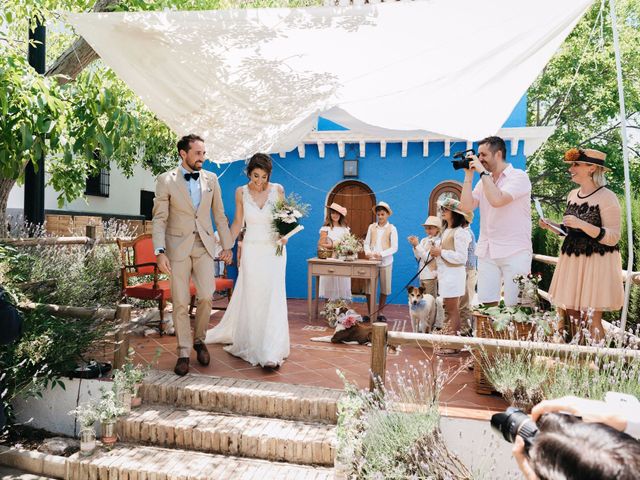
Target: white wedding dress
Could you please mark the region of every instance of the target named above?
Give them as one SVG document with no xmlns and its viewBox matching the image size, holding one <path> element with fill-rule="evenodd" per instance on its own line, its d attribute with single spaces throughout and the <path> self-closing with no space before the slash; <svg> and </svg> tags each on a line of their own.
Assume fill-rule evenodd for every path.
<svg viewBox="0 0 640 480">
<path fill-rule="evenodd" d="M 205 343 L 224 343 L 226 351 L 254 365 L 270 366 L 281 365 L 290 352 L 290 348 L 285 280 L 286 258 L 286 246 L 282 256 L 275 256 L 277 236 L 272 229 L 271 218 L 272 207 L 278 196 L 276 185 L 270 184 L 266 204 L 261 208 L 255 203 L 246 185 L 242 187 L 244 216 L 246 230 L 242 245 L 241 263 L 235 287 L 227 309 L 220 323 L 206 333 Z"/>
</svg>

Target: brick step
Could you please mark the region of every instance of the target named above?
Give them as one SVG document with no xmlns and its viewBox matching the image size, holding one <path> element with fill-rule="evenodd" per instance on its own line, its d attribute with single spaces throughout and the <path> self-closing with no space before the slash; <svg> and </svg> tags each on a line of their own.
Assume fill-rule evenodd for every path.
<svg viewBox="0 0 640 480">
<path fill-rule="evenodd" d="M 168 404 L 172 406 L 202 410 L 232 413 L 238 415 L 247 415 L 335 424 L 337 420 L 337 402 L 344 392 L 340 390 L 318 387 L 218 377 L 190 374 L 180 377 L 171 372 L 151 371 L 142 385 L 141 392 L 144 404 Z"/>
<path fill-rule="evenodd" d="M 223 414 L 191 409 L 180 409 L 165 405 L 145 405 L 132 411 L 130 415 L 119 419 L 117 426 L 118 435 L 122 441 L 189 450 L 302 464 L 334 465 L 335 426 L 331 425 L 269 418 Z"/>
<path fill-rule="evenodd" d="M 118 444 L 110 450 L 103 449 L 89 457 L 82 457 L 77 453 L 68 458 L 68 480 L 75 480 L 165 480 L 256 479 L 261 480 L 282 479 L 327 480 L 333 478 L 333 469 L 321 467 L 272 462 L 256 459 L 242 458 L 147 446 L 138 446 L 123 444 Z"/>
</svg>

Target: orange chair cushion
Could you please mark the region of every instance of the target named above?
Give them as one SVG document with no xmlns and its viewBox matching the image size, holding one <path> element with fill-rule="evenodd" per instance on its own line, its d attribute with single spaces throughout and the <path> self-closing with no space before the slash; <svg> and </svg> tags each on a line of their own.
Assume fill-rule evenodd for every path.
<svg viewBox="0 0 640 480">
<path fill-rule="evenodd" d="M 224 278 L 215 278 L 215 290 L 217 291 L 221 291 L 233 289 L 234 285 L 234 283 L 232 279 Z"/>
<path fill-rule="evenodd" d="M 129 286 L 124 289 L 125 296 L 142 299 L 154 299 L 163 298 L 167 299 L 171 297 L 170 280 L 163 280 L 158 282 L 158 289 L 153 289 L 153 282 L 146 282 L 132 286 Z"/>
</svg>

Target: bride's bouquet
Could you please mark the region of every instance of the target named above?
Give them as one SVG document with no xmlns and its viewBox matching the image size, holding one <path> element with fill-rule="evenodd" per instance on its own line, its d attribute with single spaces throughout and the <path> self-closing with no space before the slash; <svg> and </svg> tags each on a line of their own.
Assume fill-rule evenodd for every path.
<svg viewBox="0 0 640 480">
<path fill-rule="evenodd" d="M 306 216 L 310 208 L 308 204 L 301 203 L 300 197 L 295 194 L 291 194 L 286 197 L 275 202 L 272 211 L 272 225 L 274 230 L 280 237 L 289 238 L 305 228 L 299 222 L 300 219 Z M 276 250 L 276 255 L 282 255 L 283 251 L 283 244 L 278 239 Z"/>
</svg>

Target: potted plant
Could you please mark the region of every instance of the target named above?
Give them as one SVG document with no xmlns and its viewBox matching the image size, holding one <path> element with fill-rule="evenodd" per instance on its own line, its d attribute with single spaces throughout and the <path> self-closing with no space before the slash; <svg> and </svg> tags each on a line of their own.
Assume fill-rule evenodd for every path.
<svg viewBox="0 0 640 480">
<path fill-rule="evenodd" d="M 133 355 L 133 351 L 131 349 L 126 362 L 121 369 L 115 370 L 113 377 L 115 389 L 121 402 L 128 413 L 132 407 L 138 407 L 141 403 L 141 399 L 138 395 L 141 384 L 148 372 L 149 366 L 143 367 L 139 365 L 134 365 L 131 359 Z"/>
<path fill-rule="evenodd" d="M 335 328 L 338 315 L 339 309 L 344 307 L 345 308 L 349 308 L 352 303 L 345 299 L 335 299 L 337 300 L 327 301 L 323 309 L 322 314 L 328 323 L 331 328 Z"/>
<path fill-rule="evenodd" d="M 338 259 L 346 261 L 352 261 L 356 260 L 359 252 L 363 251 L 363 241 L 350 233 L 343 236 L 333 247 Z"/>
<path fill-rule="evenodd" d="M 101 424 L 101 437 L 102 441 L 105 446 L 111 446 L 116 443 L 117 439 L 115 431 L 115 425 L 118 417 L 125 414 L 126 412 L 120 401 L 119 401 L 115 390 L 109 390 L 101 388 L 102 397 L 96 406 L 96 411 Z"/>
<path fill-rule="evenodd" d="M 70 415 L 74 415 L 80 424 L 80 430 L 79 434 L 80 442 L 80 454 L 83 456 L 89 456 L 95 451 L 96 445 L 96 434 L 94 426 L 95 423 L 99 418 L 95 405 L 91 403 L 86 403 L 78 406 L 73 410 L 69 412 Z"/>
</svg>

